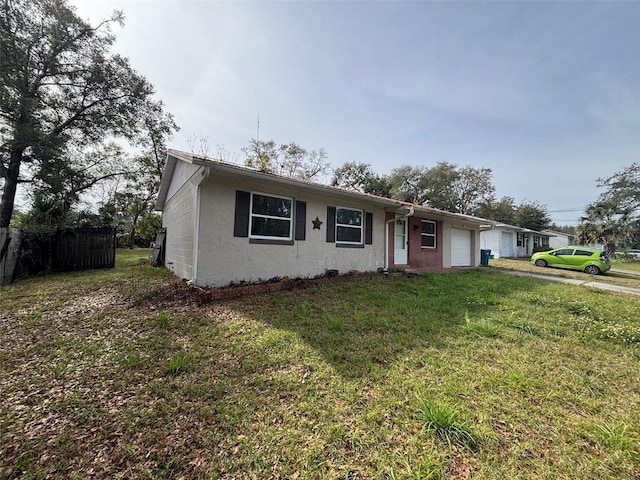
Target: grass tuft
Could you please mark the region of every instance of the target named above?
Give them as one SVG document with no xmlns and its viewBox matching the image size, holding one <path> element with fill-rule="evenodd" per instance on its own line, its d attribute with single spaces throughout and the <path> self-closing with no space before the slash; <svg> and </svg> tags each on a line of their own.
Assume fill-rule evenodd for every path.
<svg viewBox="0 0 640 480">
<path fill-rule="evenodd" d="M 498 337 L 500 330 L 493 324 L 488 320 L 484 319 L 480 320 L 472 320 L 470 317 L 468 312 L 465 312 L 465 322 L 462 326 L 462 329 L 466 332 L 472 335 L 477 337 L 492 338 Z"/>
<path fill-rule="evenodd" d="M 639 443 L 637 436 L 632 431 L 626 423 L 619 423 L 611 424 L 603 423 L 594 425 L 591 432 L 594 443 L 599 447 L 603 449 L 611 449 L 624 452 L 640 454 Z"/>
<path fill-rule="evenodd" d="M 334 332 L 338 332 L 342 330 L 344 323 L 343 319 L 339 316 L 335 315 L 331 315 L 328 317 L 328 321 L 329 329 Z"/>
<path fill-rule="evenodd" d="M 172 356 L 168 359 L 164 370 L 167 375 L 175 376 L 182 373 L 186 372 L 188 370 L 190 362 L 186 354 L 181 352 Z"/>
<path fill-rule="evenodd" d="M 444 400 L 431 398 L 424 390 L 419 389 L 414 393 L 418 402 L 418 409 L 420 414 L 420 418 L 424 425 L 423 429 L 428 434 L 434 435 L 447 442 L 450 447 L 454 444 L 464 448 L 475 449 L 478 445 L 478 438 L 474 433 L 469 422 L 463 418 L 460 408 L 456 405 L 448 402 Z"/>
<path fill-rule="evenodd" d="M 168 312 L 162 312 L 160 313 L 159 313 L 156 319 L 156 323 L 157 327 L 161 329 L 166 330 L 169 328 L 169 322 L 170 316 Z"/>
</svg>

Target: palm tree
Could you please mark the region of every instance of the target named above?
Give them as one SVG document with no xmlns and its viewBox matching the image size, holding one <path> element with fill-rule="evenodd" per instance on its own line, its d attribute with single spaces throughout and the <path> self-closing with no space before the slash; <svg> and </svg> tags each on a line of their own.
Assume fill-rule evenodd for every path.
<svg viewBox="0 0 640 480">
<path fill-rule="evenodd" d="M 586 210 L 586 216 L 581 218 L 581 222 L 576 229 L 576 238 L 581 244 L 597 243 L 601 243 L 605 245 L 605 250 L 609 256 L 614 256 L 618 243 L 626 243 L 629 239 L 632 209 L 623 208 L 616 202 L 609 200 L 604 200 L 589 205 Z"/>
</svg>

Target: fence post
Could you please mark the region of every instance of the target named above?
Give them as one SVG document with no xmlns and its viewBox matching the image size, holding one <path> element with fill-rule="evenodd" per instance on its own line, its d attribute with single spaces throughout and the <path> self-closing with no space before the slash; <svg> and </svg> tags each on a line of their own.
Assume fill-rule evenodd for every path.
<svg viewBox="0 0 640 480">
<path fill-rule="evenodd" d="M 21 236 L 20 230 L 12 228 L 0 228 L 0 285 L 10 284 L 13 281 L 18 258 L 20 252 Z"/>
</svg>

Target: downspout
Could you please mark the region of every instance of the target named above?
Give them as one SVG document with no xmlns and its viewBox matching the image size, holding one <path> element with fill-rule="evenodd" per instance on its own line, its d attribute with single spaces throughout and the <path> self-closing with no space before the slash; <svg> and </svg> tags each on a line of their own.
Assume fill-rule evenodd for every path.
<svg viewBox="0 0 640 480">
<path fill-rule="evenodd" d="M 197 286 L 198 261 L 199 239 L 200 231 L 201 209 L 201 183 L 208 178 L 211 170 L 209 167 L 205 167 L 200 170 L 199 178 L 196 181 L 196 202 L 194 228 L 192 274 L 192 278 L 187 282 L 189 285 L 196 284 Z"/>
<path fill-rule="evenodd" d="M 397 215 L 390 219 L 385 222 L 385 236 L 384 243 L 385 255 L 385 259 L 383 271 L 386 273 L 388 272 L 389 258 L 388 244 L 389 224 L 396 221 L 397 219 L 408 218 L 414 215 L 414 206 L 408 207 L 408 212 L 402 215 Z M 409 235 L 409 230 L 407 226 L 407 235 Z"/>
<path fill-rule="evenodd" d="M 199 238 L 200 228 L 201 195 L 201 189 L 199 183 L 196 187 L 196 200 L 194 224 L 193 250 L 192 269 L 192 274 L 191 279 L 187 281 L 187 285 L 197 285 L 198 259 Z"/>
<path fill-rule="evenodd" d="M 496 224 L 490 223 L 488 224 L 480 225 L 479 228 L 479 234 L 483 233 L 481 232 L 487 231 L 494 230 L 496 226 Z M 486 248 L 486 245 L 482 245 L 482 241 L 480 247 L 481 248 Z M 501 244 L 501 238 L 499 241 L 499 247 Z M 479 236 L 480 239 L 480 234 Z"/>
</svg>

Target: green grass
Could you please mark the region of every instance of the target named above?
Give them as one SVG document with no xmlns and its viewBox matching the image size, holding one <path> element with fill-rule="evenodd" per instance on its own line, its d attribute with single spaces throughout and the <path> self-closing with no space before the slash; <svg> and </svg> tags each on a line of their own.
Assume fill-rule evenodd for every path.
<svg viewBox="0 0 640 480">
<path fill-rule="evenodd" d="M 474 449 L 478 444 L 478 439 L 471 426 L 469 421 L 465 420 L 458 406 L 449 402 L 434 398 L 422 389 L 416 391 L 416 397 L 420 414 L 420 419 L 424 425 L 424 431 L 428 434 L 433 434 L 446 441 L 450 449 L 453 443 L 461 447 Z"/>
<path fill-rule="evenodd" d="M 640 259 L 630 256 L 626 258 L 621 257 L 611 260 L 613 268 L 617 268 L 630 270 L 635 271 L 640 271 Z"/>
<path fill-rule="evenodd" d="M 307 288 L 202 305 L 179 280 L 140 261 L 149 257 L 147 250 L 119 251 L 116 269 L 26 279 L 0 291 L 0 478 L 147 478 L 480 479 L 636 479 L 640 470 L 640 320 L 640 299 L 573 286 L 505 275 L 493 269 L 412 277 L 365 275 L 321 283 Z"/>
<path fill-rule="evenodd" d="M 179 353 L 172 356 L 168 359 L 164 370 L 166 374 L 171 375 L 177 375 L 187 371 L 189 367 L 189 360 L 186 354 L 182 353 Z"/>
<path fill-rule="evenodd" d="M 640 261 L 631 263 L 625 263 L 614 260 L 612 263 L 612 269 L 616 269 L 625 270 L 637 273 L 626 273 L 614 271 L 610 271 L 600 275 L 590 275 L 583 272 L 556 268 L 542 267 L 538 267 L 530 263 L 529 259 L 501 259 L 490 260 L 489 266 L 500 269 L 515 270 L 545 275 L 572 278 L 586 282 L 597 282 L 623 286 L 634 288 L 640 288 Z"/>
<path fill-rule="evenodd" d="M 462 326 L 463 329 L 470 334 L 475 335 L 479 337 L 495 337 L 499 336 L 500 331 L 498 326 L 495 323 L 495 322 L 489 319 L 473 320 L 469 317 L 468 312 L 465 312 L 465 322 Z"/>
<path fill-rule="evenodd" d="M 638 450 L 639 442 L 636 434 L 632 432 L 628 425 L 617 423 L 612 425 L 606 424 L 597 424 L 592 427 L 592 438 L 598 447 L 635 455 L 640 455 L 640 450 Z"/>
</svg>

